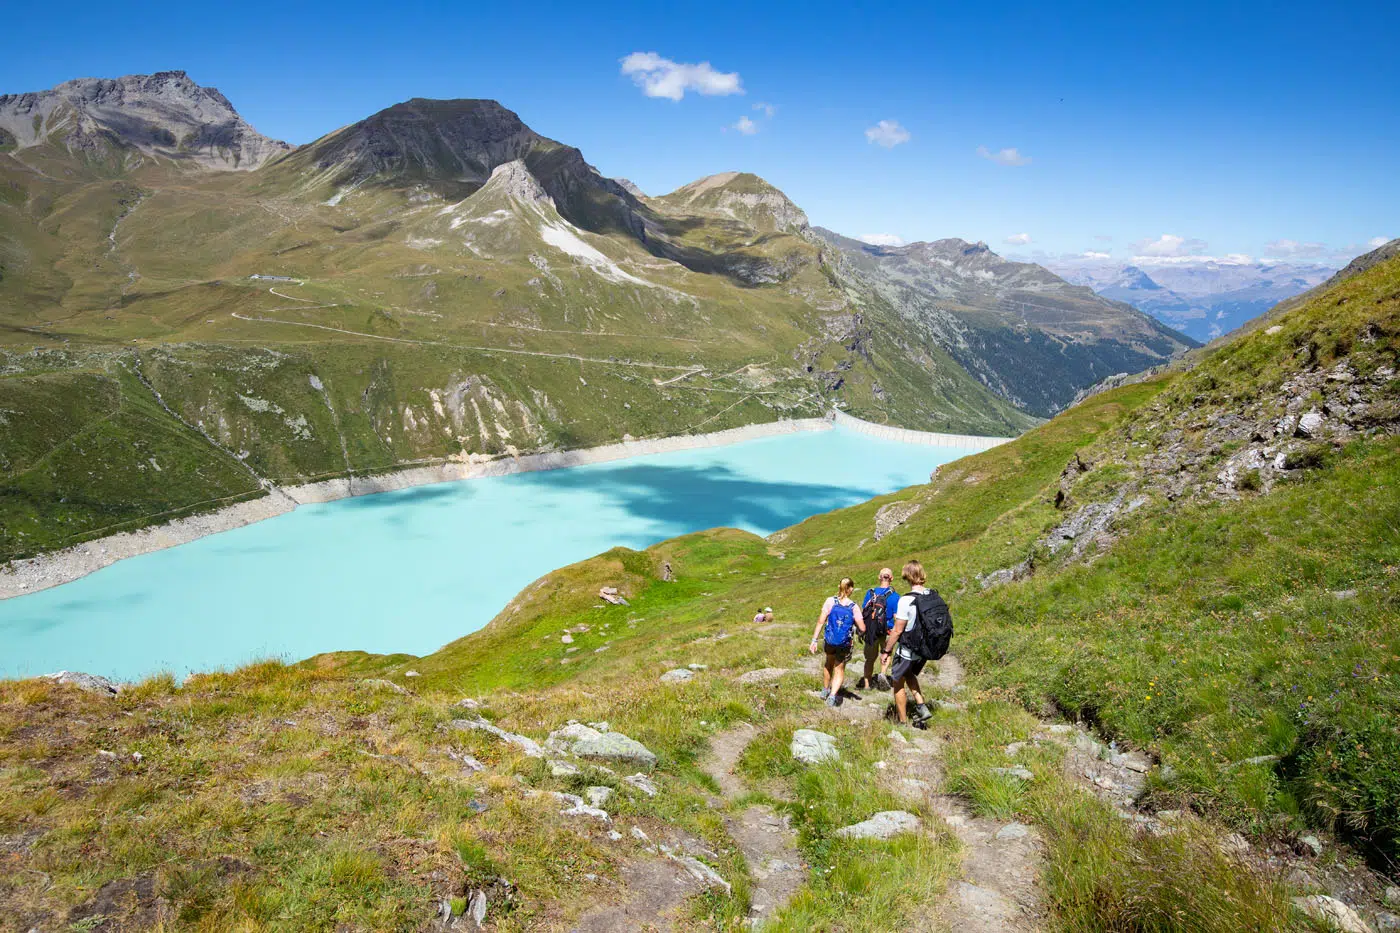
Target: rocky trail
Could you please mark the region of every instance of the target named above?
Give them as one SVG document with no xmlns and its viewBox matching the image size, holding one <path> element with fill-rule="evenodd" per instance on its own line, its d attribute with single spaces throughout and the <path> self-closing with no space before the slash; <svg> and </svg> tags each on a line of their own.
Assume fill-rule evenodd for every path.
<svg viewBox="0 0 1400 933">
<path fill-rule="evenodd" d="M 882 770 L 888 787 L 906 798 L 922 798 L 929 810 L 937 814 L 957 839 L 962 849 L 962 875 L 918 929 L 957 931 L 961 933 L 1015 933 L 1040 929 L 1041 904 L 1039 881 L 1042 856 L 1039 836 L 1034 829 L 1021 823 L 977 817 L 962 798 L 945 793 L 942 743 L 935 737 L 890 726 L 890 738 L 899 755 Z M 843 691 L 843 701 L 838 707 L 824 707 L 822 714 L 869 723 L 884 721 L 892 699 L 888 691 Z M 936 676 L 923 678 L 926 687 L 956 694 L 963 689 L 963 669 L 956 656 L 948 655 L 936 663 Z M 929 702 L 955 711 L 964 708 L 960 701 Z"/>
<path fill-rule="evenodd" d="M 781 909 L 800 888 L 807 875 L 807 867 L 796 846 L 796 835 L 787 816 L 779 814 L 767 805 L 754 804 L 736 814 L 726 814 L 724 821 L 727 832 L 743 853 L 752 879 L 750 921 L 758 925 Z M 739 758 L 758 732 L 753 725 L 745 723 L 713 737 L 710 755 L 704 763 L 704 768 L 715 780 L 727 801 L 733 801 L 747 792 L 743 782 L 734 772 Z"/>
</svg>

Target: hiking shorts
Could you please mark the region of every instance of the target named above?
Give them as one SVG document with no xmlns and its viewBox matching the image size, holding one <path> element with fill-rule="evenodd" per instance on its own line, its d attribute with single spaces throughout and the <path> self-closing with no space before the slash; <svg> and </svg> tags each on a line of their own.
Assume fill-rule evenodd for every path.
<svg viewBox="0 0 1400 933">
<path fill-rule="evenodd" d="M 874 661 L 878 663 L 879 657 L 885 643 L 883 638 L 878 641 L 873 643 L 867 642 L 864 646 L 864 657 L 865 661 Z"/>
<path fill-rule="evenodd" d="M 923 671 L 927 659 L 919 658 L 906 658 L 896 654 L 890 674 L 890 680 L 897 682 L 912 677 L 916 677 Z"/>
<path fill-rule="evenodd" d="M 824 642 L 824 649 L 828 660 L 835 664 L 842 664 L 847 662 L 850 658 L 852 654 L 853 646 L 852 642 L 844 645 L 833 645 L 828 642 Z"/>
</svg>

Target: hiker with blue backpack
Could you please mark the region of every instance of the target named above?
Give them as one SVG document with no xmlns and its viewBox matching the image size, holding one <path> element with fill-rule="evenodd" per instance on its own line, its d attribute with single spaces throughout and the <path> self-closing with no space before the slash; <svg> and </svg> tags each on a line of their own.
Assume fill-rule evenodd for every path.
<svg viewBox="0 0 1400 933">
<path fill-rule="evenodd" d="M 891 659 L 882 655 L 882 650 L 897 610 L 900 594 L 893 589 L 893 571 L 889 568 L 882 568 L 879 572 L 878 585 L 867 590 L 862 605 L 862 614 L 865 625 L 864 638 L 864 669 L 862 678 L 857 685 L 857 689 L 888 689 L 888 677 Z M 876 673 L 877 660 L 880 664 L 880 671 Z"/>
<path fill-rule="evenodd" d="M 854 581 L 848 577 L 841 579 L 836 596 L 825 599 L 809 648 L 810 653 L 816 654 L 820 637 L 824 645 L 823 688 L 821 695 L 828 705 L 834 707 L 840 705 L 840 692 L 844 682 L 845 666 L 851 656 L 856 633 L 865 633 L 865 626 L 860 608 L 851 597 L 855 586 Z"/>
</svg>

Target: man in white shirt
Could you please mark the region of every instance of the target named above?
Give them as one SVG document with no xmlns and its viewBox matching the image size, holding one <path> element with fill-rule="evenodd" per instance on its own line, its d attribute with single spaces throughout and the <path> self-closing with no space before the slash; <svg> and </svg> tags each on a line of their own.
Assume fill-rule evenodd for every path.
<svg viewBox="0 0 1400 933">
<path fill-rule="evenodd" d="M 903 566 L 902 577 L 911 587 L 910 592 L 900 598 L 895 615 L 894 625 L 889 634 L 882 655 L 882 663 L 893 653 L 894 663 L 890 673 L 894 691 L 894 700 L 899 723 L 909 723 L 908 700 L 911 693 L 916 703 L 914 721 L 915 725 L 920 725 L 932 716 L 921 692 L 918 677 L 927 661 L 900 643 L 901 635 L 918 620 L 916 594 L 929 594 L 926 576 L 920 561 L 912 560 Z"/>
</svg>

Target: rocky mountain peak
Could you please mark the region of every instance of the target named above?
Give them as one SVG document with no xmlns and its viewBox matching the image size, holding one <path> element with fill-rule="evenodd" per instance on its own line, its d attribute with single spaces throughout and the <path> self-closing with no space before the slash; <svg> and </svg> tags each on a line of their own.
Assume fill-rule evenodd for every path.
<svg viewBox="0 0 1400 933">
<path fill-rule="evenodd" d="M 683 186 L 662 199 L 672 206 L 689 210 L 725 215 L 765 232 L 774 231 L 800 233 L 809 227 L 806 214 L 780 190 L 755 174 L 730 171 L 707 176 Z"/>
<path fill-rule="evenodd" d="M 482 189 L 482 193 L 497 192 L 526 205 L 542 202 L 553 206 L 552 198 L 530 171 L 523 160 L 514 160 L 495 167 L 486 184 Z"/>
<path fill-rule="evenodd" d="M 145 155 L 223 170 L 251 170 L 290 150 L 290 146 L 257 133 L 239 114 L 219 90 L 198 85 L 183 71 L 165 71 L 147 75 L 129 75 L 114 79 L 84 78 L 67 81 L 48 91 L 0 96 L 0 128 L 13 138 L 17 150 L 52 143 L 72 150 L 108 156 L 134 150 Z"/>
<path fill-rule="evenodd" d="M 454 181 L 477 185 L 485 183 L 497 166 L 523 158 L 542 138 L 529 129 L 516 114 L 493 100 L 479 99 L 436 100 L 417 98 L 394 105 L 312 143 L 308 149 L 317 169 L 339 169 L 347 181 L 374 176 Z"/>
</svg>

